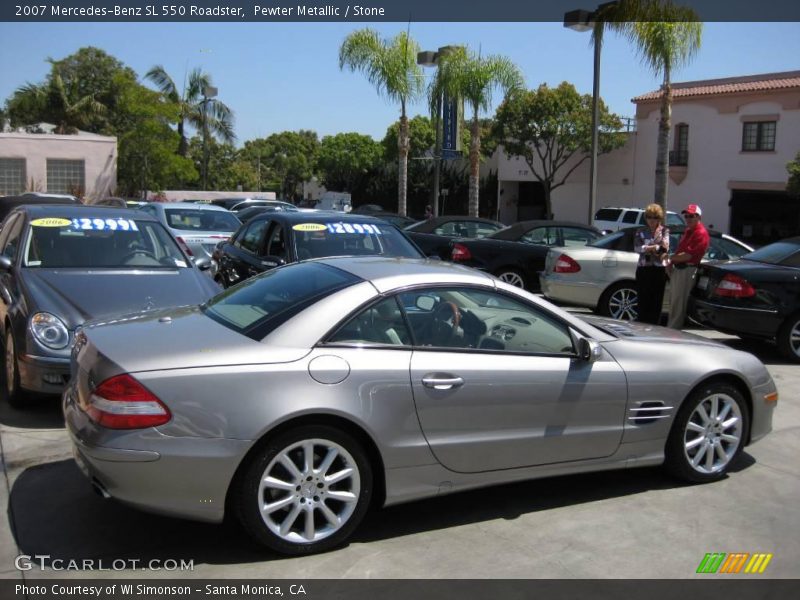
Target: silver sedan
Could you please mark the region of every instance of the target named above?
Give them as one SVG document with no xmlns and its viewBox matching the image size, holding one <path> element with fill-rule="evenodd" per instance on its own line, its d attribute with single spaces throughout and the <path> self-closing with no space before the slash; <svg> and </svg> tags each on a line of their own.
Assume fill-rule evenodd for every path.
<svg viewBox="0 0 800 600">
<path fill-rule="evenodd" d="M 778 391 L 763 364 L 752 355 L 673 330 L 603 320 L 583 321 L 528 293 L 474 270 L 447 263 L 377 257 L 318 259 L 277 268 L 223 292 L 204 305 L 92 325 L 84 330 L 73 352 L 73 376 L 62 400 L 78 466 L 104 494 L 147 511 L 217 523 L 231 510 L 255 539 L 277 552 L 298 555 L 327 550 L 346 541 L 371 506 L 388 505 L 510 481 L 588 471 L 664 464 L 673 475 L 696 483 L 721 479 L 744 447 L 769 433 Z"/>
</svg>

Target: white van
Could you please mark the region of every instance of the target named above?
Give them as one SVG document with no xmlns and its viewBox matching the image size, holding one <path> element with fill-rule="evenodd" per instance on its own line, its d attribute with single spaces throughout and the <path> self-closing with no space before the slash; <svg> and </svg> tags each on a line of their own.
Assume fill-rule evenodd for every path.
<svg viewBox="0 0 800 600">
<path fill-rule="evenodd" d="M 598 210 L 595 214 L 592 225 L 605 232 L 612 232 L 624 228 L 644 225 L 644 216 L 645 210 L 642 208 L 627 208 L 605 207 Z M 666 222 L 667 227 L 686 224 L 683 217 L 679 214 L 672 211 L 667 211 Z"/>
</svg>

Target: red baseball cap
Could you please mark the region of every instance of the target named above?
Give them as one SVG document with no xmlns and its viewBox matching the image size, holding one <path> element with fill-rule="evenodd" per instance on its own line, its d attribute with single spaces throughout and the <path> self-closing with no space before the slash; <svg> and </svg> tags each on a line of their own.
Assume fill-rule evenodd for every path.
<svg viewBox="0 0 800 600">
<path fill-rule="evenodd" d="M 696 204 L 689 204 L 684 210 L 683 208 L 682 214 L 686 214 L 693 215 L 702 216 L 702 211 L 700 207 Z"/>
</svg>

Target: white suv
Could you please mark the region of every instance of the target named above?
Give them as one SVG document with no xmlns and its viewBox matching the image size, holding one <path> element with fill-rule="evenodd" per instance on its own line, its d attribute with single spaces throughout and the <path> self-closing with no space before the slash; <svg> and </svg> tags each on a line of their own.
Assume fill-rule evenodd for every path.
<svg viewBox="0 0 800 600">
<path fill-rule="evenodd" d="M 595 214 L 594 219 L 592 224 L 597 228 L 603 231 L 610 232 L 629 227 L 639 226 L 644 224 L 644 214 L 645 210 L 641 208 L 623 208 L 605 207 L 598 210 Z M 666 221 L 667 227 L 686 224 L 683 218 L 680 214 L 668 210 Z"/>
</svg>

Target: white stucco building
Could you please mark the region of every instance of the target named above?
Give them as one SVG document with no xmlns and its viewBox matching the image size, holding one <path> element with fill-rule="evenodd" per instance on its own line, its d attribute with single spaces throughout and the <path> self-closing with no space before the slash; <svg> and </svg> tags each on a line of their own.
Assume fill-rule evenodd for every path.
<svg viewBox="0 0 800 600">
<path fill-rule="evenodd" d="M 800 71 L 793 71 L 673 84 L 673 99 L 668 208 L 678 211 L 691 202 L 703 207 L 705 223 L 741 238 L 762 243 L 800 233 L 800 202 L 790 199 L 785 190 L 788 179 L 787 165 L 800 150 Z M 623 148 L 598 158 L 598 206 L 644 206 L 653 200 L 656 151 L 661 90 L 635 97 L 636 127 Z M 542 188 L 523 159 L 500 156 L 498 165 L 501 218 L 506 222 L 543 216 Z M 554 218 L 587 221 L 589 166 L 588 160 L 572 174 L 567 183 L 553 192 L 552 203 Z"/>
<path fill-rule="evenodd" d="M 117 159 L 117 138 L 83 132 L 73 135 L 59 135 L 47 133 L 4 132 L 0 134 L 0 196 L 17 194 L 27 191 L 35 191 L 79 195 L 91 201 L 112 195 L 116 187 Z"/>
</svg>

